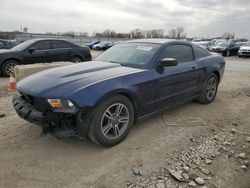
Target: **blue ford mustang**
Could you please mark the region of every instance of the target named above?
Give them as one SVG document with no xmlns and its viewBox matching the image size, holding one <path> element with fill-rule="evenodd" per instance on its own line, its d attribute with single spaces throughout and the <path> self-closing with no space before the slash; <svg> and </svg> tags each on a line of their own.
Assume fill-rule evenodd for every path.
<svg viewBox="0 0 250 188">
<path fill-rule="evenodd" d="M 211 103 L 216 96 L 218 85 L 223 76 L 225 66 L 225 62 L 222 56 L 213 54 L 198 46 L 184 41 L 157 39 L 148 39 L 146 40 L 138 40 L 120 43 L 114 46 L 97 57 L 94 61 L 52 69 L 35 74 L 20 81 L 17 85 L 18 91 L 13 99 L 13 104 L 16 111 L 21 118 L 41 126 L 44 134 L 49 132 L 59 137 L 76 136 L 83 139 L 88 137 L 96 143 L 106 146 L 112 146 L 124 140 L 135 122 L 155 113 L 182 103 L 196 99 L 202 103 L 207 104 Z"/>
</svg>

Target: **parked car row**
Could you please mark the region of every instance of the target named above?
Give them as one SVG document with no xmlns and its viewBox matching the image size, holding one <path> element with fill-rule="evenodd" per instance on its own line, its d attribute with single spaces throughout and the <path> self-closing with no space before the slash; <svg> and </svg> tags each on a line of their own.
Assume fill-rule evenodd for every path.
<svg viewBox="0 0 250 188">
<path fill-rule="evenodd" d="M 250 56 L 249 42 L 236 42 L 236 41 L 232 39 L 228 40 L 224 39 L 215 39 L 211 41 L 198 41 L 192 42 L 212 52 L 215 52 L 220 53 L 224 56 L 238 55 L 240 57 Z"/>
<path fill-rule="evenodd" d="M 236 42 L 232 41 L 227 41 L 225 42 L 220 42 L 215 45 L 216 46 L 211 46 L 209 50 L 212 52 L 215 52 L 220 53 L 224 56 L 238 55 L 237 54 L 240 48 L 241 47 L 237 46 Z"/>
<path fill-rule="evenodd" d="M 53 39 L 33 39 L 24 42 L 10 49 L 4 49 L 0 50 L 0 73 L 4 76 L 8 76 L 13 70 L 16 65 L 23 64 L 46 63 L 62 61 L 71 61 L 75 63 L 86 61 L 90 61 L 92 58 L 90 50 L 87 46 L 81 46 L 65 40 Z"/>
<path fill-rule="evenodd" d="M 92 42 L 85 45 L 87 46 L 91 49 L 98 50 L 106 50 L 113 46 L 114 44 L 113 42 L 105 41 L 99 42 L 101 41 L 96 41 Z"/>
<path fill-rule="evenodd" d="M 16 44 L 15 42 L 7 40 L 0 40 L 0 49 L 9 49 L 13 48 Z"/>
</svg>

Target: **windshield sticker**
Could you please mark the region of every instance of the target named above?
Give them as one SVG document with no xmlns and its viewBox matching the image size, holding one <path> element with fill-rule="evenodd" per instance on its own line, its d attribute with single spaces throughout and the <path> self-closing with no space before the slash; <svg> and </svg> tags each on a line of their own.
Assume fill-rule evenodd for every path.
<svg viewBox="0 0 250 188">
<path fill-rule="evenodd" d="M 139 50 L 148 51 L 152 50 L 152 47 L 144 46 L 137 46 L 137 48 L 135 49 Z"/>
</svg>

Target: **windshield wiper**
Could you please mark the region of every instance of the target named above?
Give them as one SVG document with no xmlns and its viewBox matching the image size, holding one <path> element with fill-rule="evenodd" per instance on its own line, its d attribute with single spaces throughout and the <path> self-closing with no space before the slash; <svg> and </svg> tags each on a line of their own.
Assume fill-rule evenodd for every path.
<svg viewBox="0 0 250 188">
<path fill-rule="evenodd" d="M 124 63 L 119 63 L 120 65 L 128 67 L 127 66 L 129 65 Z"/>
<path fill-rule="evenodd" d="M 107 62 L 119 64 L 122 66 L 129 66 L 125 63 L 121 63 L 113 61 L 109 61 Z"/>
</svg>

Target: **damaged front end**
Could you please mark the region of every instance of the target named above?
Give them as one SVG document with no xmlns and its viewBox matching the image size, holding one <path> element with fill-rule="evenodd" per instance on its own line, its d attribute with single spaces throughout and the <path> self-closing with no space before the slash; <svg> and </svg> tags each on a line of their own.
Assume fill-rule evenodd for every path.
<svg viewBox="0 0 250 188">
<path fill-rule="evenodd" d="M 87 139 L 89 127 L 91 115 L 91 110 L 81 109 L 74 109 L 74 111 L 64 111 L 59 108 L 54 108 L 48 100 L 43 98 L 34 97 L 20 92 L 16 92 L 13 98 L 13 105 L 18 115 L 25 120 L 38 125 L 43 129 L 41 135 L 46 135 L 44 134 L 50 133 L 60 138 L 71 137 L 76 137 L 82 139 Z"/>
</svg>

